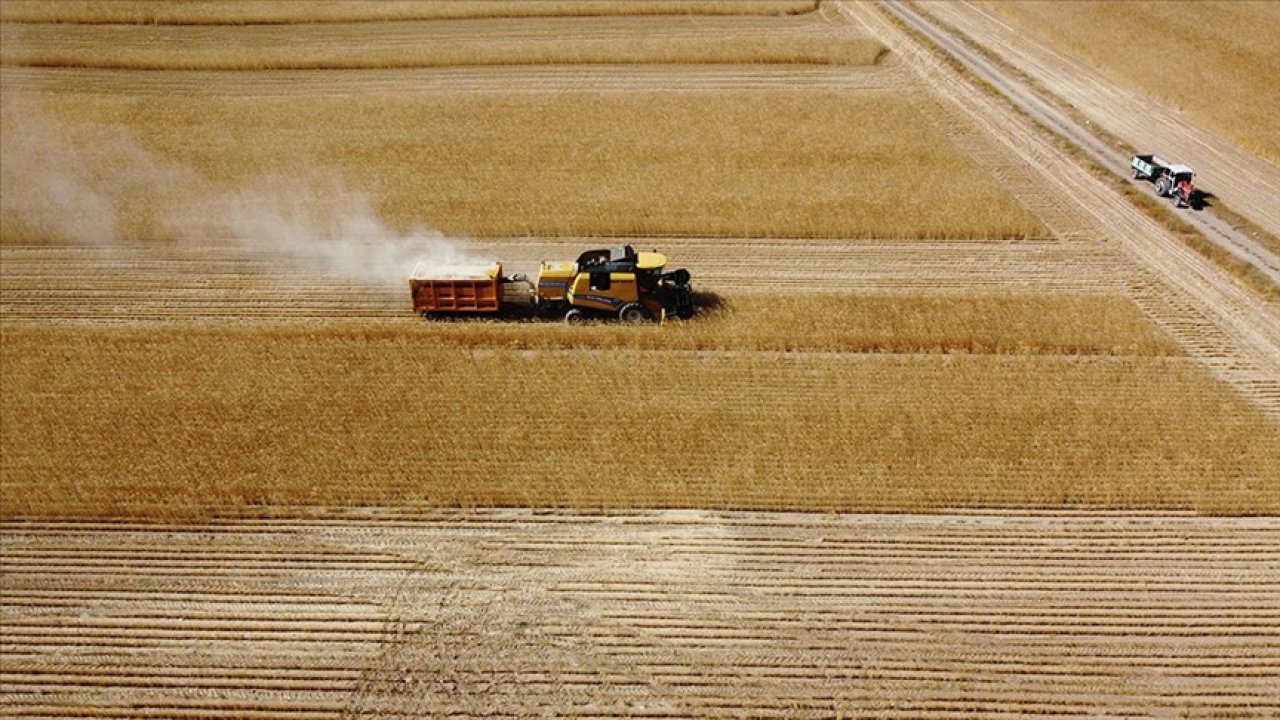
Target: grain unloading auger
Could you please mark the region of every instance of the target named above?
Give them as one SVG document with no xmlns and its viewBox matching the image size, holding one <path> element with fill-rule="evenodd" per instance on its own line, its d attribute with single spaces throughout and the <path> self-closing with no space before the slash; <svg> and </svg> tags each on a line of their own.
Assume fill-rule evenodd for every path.
<svg viewBox="0 0 1280 720">
<path fill-rule="evenodd" d="M 666 272 L 666 257 L 656 252 L 637 252 L 630 246 L 584 252 L 576 261 L 542 261 L 536 280 L 531 281 L 522 274 L 504 276 L 500 263 L 469 277 L 431 277 L 429 273 L 409 279 L 414 311 L 425 317 L 468 314 L 495 314 L 561 316 L 571 325 L 593 319 L 616 318 L 624 322 L 635 323 L 672 317 L 690 318 L 694 311 L 691 275 L 685 268 Z"/>
</svg>

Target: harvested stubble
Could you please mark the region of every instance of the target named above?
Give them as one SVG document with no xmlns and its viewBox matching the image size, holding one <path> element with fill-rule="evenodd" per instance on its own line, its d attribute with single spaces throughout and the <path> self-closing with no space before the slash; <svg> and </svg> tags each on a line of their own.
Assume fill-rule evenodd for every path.
<svg viewBox="0 0 1280 720">
<path fill-rule="evenodd" d="M 466 21 L 455 20 L 342 24 L 219 26 L 107 25 L 0 25 L 0 63 L 11 65 L 166 70 L 241 70 L 385 68 L 541 64 L 629 64 L 786 63 L 846 65 L 873 65 L 887 52 L 881 42 L 852 34 L 847 27 L 811 16 L 678 18 L 662 17 L 545 18 Z"/>
<path fill-rule="evenodd" d="M 0 20 L 7 22 L 112 24 L 270 24 L 402 20 L 602 15 L 789 15 L 816 11 L 819 0 L 358 0 L 327 0 L 323 2 L 298 2 L 294 0 L 207 0 L 176 2 L 169 0 L 6 0 L 0 4 Z"/>
<path fill-rule="evenodd" d="M 1078 295 L 1021 292 L 1011 293 L 856 295 L 844 294 L 738 295 L 702 312 L 694 322 L 671 322 L 659 329 L 608 324 L 583 328 L 554 323 L 518 323 L 477 320 L 434 320 L 410 331 L 426 345 L 444 345 L 458 348 L 732 350 L 799 352 L 1033 354 L 1173 356 L 1181 353 L 1175 344 L 1146 319 L 1129 299 L 1111 295 Z M 401 327 L 385 330 L 389 337 L 407 332 Z"/>
<path fill-rule="evenodd" d="M 3 516 L 164 517 L 243 514 L 260 505 L 425 503 L 442 506 L 787 508 L 813 510 L 915 510 L 961 505 L 1083 505 L 1119 508 L 1181 508 L 1250 513 L 1280 511 L 1280 430 L 1191 363 L 1179 358 L 1071 358 L 1036 356 L 894 355 L 465 349 L 424 342 L 420 335 L 295 327 L 276 329 L 5 329 L 2 352 L 5 370 L 0 446 Z"/>
<path fill-rule="evenodd" d="M 914 109 L 904 91 L 724 91 L 522 94 L 420 94 L 408 85 L 398 97 L 379 93 L 342 97 L 219 97 L 221 80 L 238 87 L 248 74 L 270 79 L 271 73 L 221 73 L 197 95 L 136 97 L 72 93 L 46 97 L 44 127 L 63 127 L 54 158 L 71 158 L 64 171 L 111 199 L 121 217 L 120 235 L 144 239 L 175 236 L 199 221 L 202 200 L 250 188 L 280 194 L 282 207 L 301 201 L 309 177 L 321 184 L 339 174 L 351 190 L 375 197 L 379 213 L 399 230 L 426 224 L 453 235 L 636 236 L 1002 238 L 1045 235 L 1043 225 Z M 49 232 L 28 220 L 5 214 L 1 241 L 20 244 L 49 242 Z M 23 109 L 10 103 L 4 127 L 6 153 L 23 150 Z M 29 185 L 5 175 L 6 193 L 15 205 L 38 206 L 42 198 L 21 198 Z M 126 143 L 101 127 L 127 128 Z M 287 180 L 264 184 L 263 177 L 273 173 Z"/>
<path fill-rule="evenodd" d="M 1280 85 L 1274 81 L 1280 74 L 1280 44 L 1275 41 L 1280 22 L 1280 4 L 1269 2 L 1043 2 L 987 2 L 991 10 L 1049 44 L 1081 58 L 1115 80 L 1144 91 L 1275 163 L 1280 163 Z"/>
</svg>

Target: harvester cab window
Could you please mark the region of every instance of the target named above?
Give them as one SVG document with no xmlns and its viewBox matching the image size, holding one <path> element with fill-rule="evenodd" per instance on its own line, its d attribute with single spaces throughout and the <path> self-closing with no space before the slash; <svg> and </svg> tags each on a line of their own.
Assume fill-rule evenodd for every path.
<svg viewBox="0 0 1280 720">
<path fill-rule="evenodd" d="M 609 272 L 592 272 L 590 275 L 590 285 L 592 290 L 608 291 L 611 286 L 611 278 Z"/>
</svg>

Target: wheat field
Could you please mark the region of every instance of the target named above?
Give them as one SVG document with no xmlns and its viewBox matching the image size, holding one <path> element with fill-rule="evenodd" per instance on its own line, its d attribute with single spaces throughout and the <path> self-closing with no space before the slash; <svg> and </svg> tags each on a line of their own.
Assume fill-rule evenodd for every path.
<svg viewBox="0 0 1280 720">
<path fill-rule="evenodd" d="M 321 327 L 5 328 L 3 442 L 4 506 L 9 515 L 196 517 L 251 511 L 254 506 L 424 503 L 435 506 L 522 506 L 575 508 L 690 507 L 824 510 L 903 510 L 962 505 L 1058 506 L 1063 504 L 1254 512 L 1275 508 L 1280 430 L 1193 365 L 1176 357 L 821 353 L 600 349 L 584 352 L 567 338 L 564 349 L 452 345 L 432 328 Z"/>
<path fill-rule="evenodd" d="M 6 152 L 21 169 L 20 157 L 49 166 L 48 157 L 32 155 L 50 124 L 63 129 L 53 162 L 75 150 L 63 171 L 100 190 L 122 216 L 120 234 L 133 239 L 169 239 L 198 229 L 206 201 L 240 190 L 279 195 L 285 205 L 338 185 L 374 198 L 379 215 L 399 229 L 422 224 L 460 235 L 1005 238 L 1043 235 L 1043 226 L 924 119 L 901 91 L 840 92 L 807 90 L 587 93 L 364 93 L 349 97 L 245 97 L 225 94 L 221 88 L 246 82 L 245 73 L 228 73 L 204 84 L 202 94 L 135 97 L 103 93 L 107 86 L 88 78 L 82 92 L 46 96 L 38 110 L 12 101 L 6 111 Z M 38 213 L 19 216 L 12 207 L 37 207 L 46 188 L 13 178 L 0 214 L 0 242 L 15 244 L 47 242 L 51 233 Z M 132 185 L 120 184 L 111 175 L 123 172 Z"/>
<path fill-rule="evenodd" d="M 1265 308 L 1086 175 L 1006 107 L 927 61 L 875 3 L 800 0 L 502 0 L 395 2 L 0 2 L 0 715 L 23 717 L 351 718 L 356 717 L 685 717 L 1262 716 L 1279 712 L 1276 607 L 1280 465 L 1280 338 Z M 422 320 L 411 313 L 407 273 L 502 260 L 505 274 L 626 242 L 691 270 L 701 310 L 692 321 L 636 326 L 502 319 Z"/>
<path fill-rule="evenodd" d="M 115 0 L 107 3 L 84 0 L 6 0 L 0 4 L 0 21 L 33 23 L 205 25 L 244 24 L 304 24 L 328 22 L 567 16 L 657 15 L 664 16 L 695 15 L 795 15 L 816 11 L 820 0 L 388 0 L 301 2 L 274 0 L 186 0 L 178 3 L 165 0 Z"/>
<path fill-rule="evenodd" d="M 682 18 L 644 16 L 523 18 L 515 19 L 326 23 L 300 29 L 297 25 L 212 25 L 192 26 L 132 25 L 0 24 L 0 64 L 46 67 L 85 67 L 151 70 L 377 69 L 381 68 L 559 64 L 675 64 L 784 63 L 842 65 L 874 65 L 887 50 L 875 39 L 851 37 L 843 28 L 811 15 L 779 17 L 739 16 L 689 16 Z"/>
<path fill-rule="evenodd" d="M 915 292 L 899 294 L 798 293 L 794 294 L 736 294 L 703 308 L 696 322 L 671 322 L 660 328 L 629 327 L 608 323 L 588 328 L 536 322 L 514 324 L 507 320 L 433 321 L 411 330 L 427 344 L 462 348 L 704 350 L 825 353 L 934 353 L 1173 356 L 1181 353 L 1175 344 L 1146 319 L 1132 303 L 1116 295 L 1034 293 L 1009 291 L 1000 293 L 932 294 Z M 394 335 L 405 331 L 399 328 L 386 331 Z"/>
<path fill-rule="evenodd" d="M 1280 74 L 1280 46 L 1274 39 L 1280 23 L 1280 5 L 1270 2 L 1030 2 L 986 2 L 992 11 L 1057 48 L 1075 54 L 1115 80 L 1144 91 L 1249 150 L 1280 165 L 1280 87 L 1273 79 Z"/>
</svg>

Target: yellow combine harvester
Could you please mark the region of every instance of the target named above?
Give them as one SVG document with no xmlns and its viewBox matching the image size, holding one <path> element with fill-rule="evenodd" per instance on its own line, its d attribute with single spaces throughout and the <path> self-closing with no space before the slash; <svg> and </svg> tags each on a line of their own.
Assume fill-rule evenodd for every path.
<svg viewBox="0 0 1280 720">
<path fill-rule="evenodd" d="M 584 252 L 576 262 L 542 262 L 536 281 L 530 282 L 524 275 L 504 276 L 499 263 L 472 277 L 412 277 L 410 283 L 415 312 L 427 318 L 437 315 L 466 314 L 540 314 L 546 316 L 562 315 L 565 321 L 572 324 L 594 319 L 615 317 L 628 324 L 669 317 L 689 318 L 694 312 L 690 272 L 681 269 L 665 273 L 666 257 L 656 252 L 637 252 L 630 246 Z"/>
</svg>

